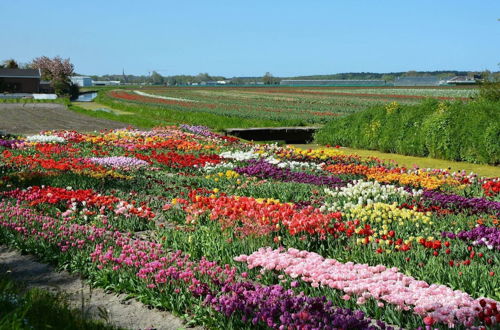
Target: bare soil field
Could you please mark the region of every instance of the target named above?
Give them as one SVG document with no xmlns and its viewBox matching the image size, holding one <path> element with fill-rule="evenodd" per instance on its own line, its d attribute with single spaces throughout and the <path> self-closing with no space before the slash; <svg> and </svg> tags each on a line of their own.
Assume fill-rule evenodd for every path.
<svg viewBox="0 0 500 330">
<path fill-rule="evenodd" d="M 105 129 L 115 129 L 127 126 L 126 124 L 104 119 L 95 118 L 79 114 L 68 110 L 64 105 L 51 103 L 4 103 L 0 105 L 0 131 L 12 134 L 35 134 L 45 130 L 54 130 L 58 129 L 73 130 L 77 130 L 83 132 L 97 131 Z"/>
</svg>

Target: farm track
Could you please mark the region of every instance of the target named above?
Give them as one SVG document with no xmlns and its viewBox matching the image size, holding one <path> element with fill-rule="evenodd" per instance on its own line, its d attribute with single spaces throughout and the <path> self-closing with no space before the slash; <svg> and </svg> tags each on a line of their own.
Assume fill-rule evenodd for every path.
<svg viewBox="0 0 500 330">
<path fill-rule="evenodd" d="M 82 310 L 88 318 L 107 321 L 111 324 L 121 328 L 130 329 L 157 329 L 169 330 L 186 328 L 181 319 L 167 312 L 149 308 L 145 305 L 133 299 L 129 299 L 123 294 L 118 295 L 110 294 L 99 288 L 92 288 L 78 276 L 64 271 L 59 273 L 51 266 L 39 262 L 32 256 L 23 255 L 19 252 L 0 245 L 0 272 L 9 275 L 13 280 L 25 282 L 28 288 L 36 288 L 66 294 L 69 305 L 73 308 Z"/>
<path fill-rule="evenodd" d="M 116 129 L 126 127 L 126 124 L 104 119 L 95 118 L 79 114 L 68 110 L 64 105 L 52 103 L 4 103 L 0 105 L 0 131 L 12 134 L 37 134 L 41 131 L 46 130 L 54 130 L 58 129 L 67 130 L 76 130 L 84 132 L 97 131 L 108 129 Z"/>
</svg>

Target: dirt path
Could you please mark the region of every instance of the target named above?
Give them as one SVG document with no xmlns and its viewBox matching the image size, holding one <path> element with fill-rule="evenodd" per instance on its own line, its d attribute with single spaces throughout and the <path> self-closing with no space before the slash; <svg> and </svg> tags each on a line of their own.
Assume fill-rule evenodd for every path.
<svg viewBox="0 0 500 330">
<path fill-rule="evenodd" d="M 143 92 L 136 90 L 133 92 L 139 95 L 149 97 L 161 99 L 178 101 L 191 102 L 198 102 L 200 101 L 187 99 L 181 98 L 169 97 L 153 94 L 151 94 Z"/>
<path fill-rule="evenodd" d="M 128 329 L 163 329 L 168 330 L 185 329 L 180 319 L 167 312 L 163 312 L 155 309 L 150 309 L 134 299 L 126 300 L 126 295 L 117 295 L 105 293 L 101 288 L 92 289 L 77 276 L 64 272 L 56 272 L 51 266 L 37 262 L 33 257 L 23 255 L 19 252 L 0 245 L 0 272 L 9 274 L 12 278 L 26 283 L 29 288 L 37 288 L 64 293 L 68 294 L 68 301 L 73 308 L 82 309 L 82 300 L 84 301 L 83 308 L 87 316 L 93 319 L 103 319 L 116 326 Z"/>
<path fill-rule="evenodd" d="M 126 124 L 104 119 L 95 118 L 83 115 L 70 111 L 63 104 L 49 103 L 0 103 L 0 131 L 12 134 L 35 134 L 41 131 L 46 130 L 64 129 L 69 130 L 77 130 L 83 132 L 99 131 L 105 129 L 114 129 L 126 127 Z"/>
</svg>

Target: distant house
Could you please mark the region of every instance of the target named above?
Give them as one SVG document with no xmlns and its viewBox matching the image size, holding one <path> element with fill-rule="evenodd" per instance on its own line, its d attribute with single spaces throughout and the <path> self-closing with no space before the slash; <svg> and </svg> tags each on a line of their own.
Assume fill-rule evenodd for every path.
<svg viewBox="0 0 500 330">
<path fill-rule="evenodd" d="M 446 83 L 450 85 L 469 85 L 476 84 L 477 82 L 475 78 L 475 76 L 456 76 L 447 80 Z"/>
<path fill-rule="evenodd" d="M 82 76 L 74 76 L 70 78 L 73 84 L 75 84 L 79 86 L 80 87 L 87 87 L 92 86 L 93 82 L 91 78 L 90 77 Z"/>
<path fill-rule="evenodd" d="M 40 93 L 40 85 L 41 75 L 39 69 L 8 69 L 0 68 L 0 92 L 17 93 Z"/>
</svg>

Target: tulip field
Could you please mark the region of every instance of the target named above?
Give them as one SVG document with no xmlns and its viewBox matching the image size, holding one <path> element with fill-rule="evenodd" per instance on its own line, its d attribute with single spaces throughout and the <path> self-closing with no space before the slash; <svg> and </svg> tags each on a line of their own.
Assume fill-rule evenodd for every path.
<svg viewBox="0 0 500 330">
<path fill-rule="evenodd" d="M 115 101 L 170 109 L 174 110 L 206 113 L 243 118 L 275 121 L 289 124 L 325 123 L 336 117 L 360 111 L 372 106 L 396 101 L 402 104 L 413 104 L 430 97 L 445 100 L 459 100 L 466 101 L 477 94 L 477 90 L 473 88 L 460 88 L 452 87 L 442 88 L 352 88 L 325 87 L 149 87 L 138 90 L 114 90 L 106 92 L 106 96 Z"/>
<path fill-rule="evenodd" d="M 217 134 L 202 126 L 181 125 L 155 128 L 151 130 L 123 129 L 89 133 L 70 131 L 45 131 L 33 136 L 0 138 L 0 243 L 36 256 L 41 260 L 82 275 L 93 285 L 115 292 L 125 293 L 152 307 L 170 311 L 185 319 L 187 326 L 199 325 L 212 329 L 444 329 L 492 329 L 500 327 L 500 179 L 480 177 L 472 173 L 452 173 L 440 169 L 406 168 L 374 158 L 350 155 L 337 146 L 308 150 L 286 146 L 253 144 Z M 269 93 L 258 97 L 245 90 L 253 101 L 247 103 L 241 95 L 237 96 L 250 115 L 254 113 L 252 102 L 281 102 L 293 108 L 298 100 L 293 96 Z M 156 99 L 203 108 L 202 93 L 207 89 L 169 95 L 183 100 Z M 329 113 L 329 99 L 320 97 L 317 102 L 299 106 L 309 111 Z M 141 95 L 128 91 L 115 91 L 110 97 L 135 98 Z"/>
</svg>

